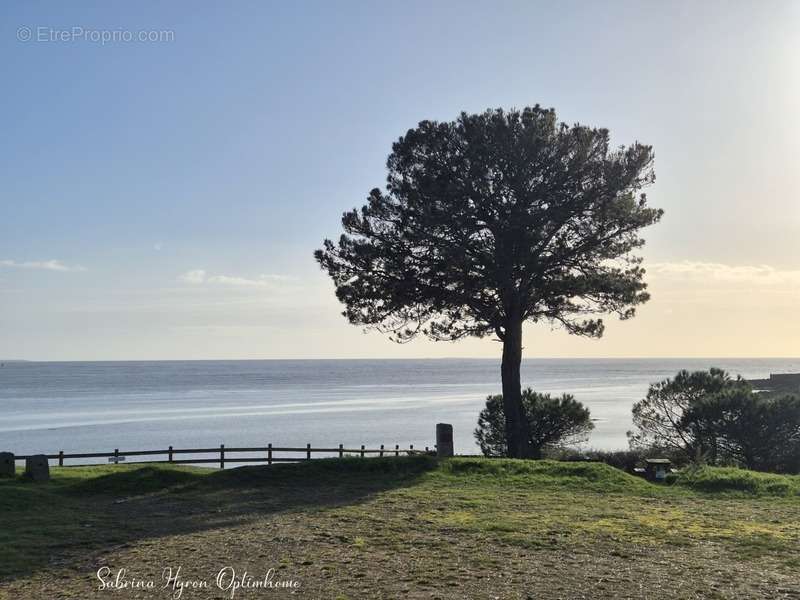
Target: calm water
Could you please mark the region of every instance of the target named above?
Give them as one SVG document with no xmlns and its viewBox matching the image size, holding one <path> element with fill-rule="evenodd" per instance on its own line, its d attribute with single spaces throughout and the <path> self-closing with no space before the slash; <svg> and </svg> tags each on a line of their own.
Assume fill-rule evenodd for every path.
<svg viewBox="0 0 800 600">
<path fill-rule="evenodd" d="M 435 422 L 453 423 L 458 453 L 476 452 L 471 433 L 486 395 L 500 392 L 498 360 L 446 360 L 343 360 L 7 363 L 0 370 L 0 450 L 13 450 L 16 454 L 147 449 L 174 447 L 246 446 L 283 445 L 373 445 L 433 446 Z M 771 372 L 800 372 L 800 359 L 596 359 L 590 360 L 550 359 L 523 362 L 523 384 L 544 392 L 568 392 L 590 407 L 597 426 L 587 446 L 598 448 L 621 448 L 627 445 L 625 433 L 630 427 L 630 405 L 644 395 L 649 383 L 672 375 L 681 368 L 702 369 L 715 365 L 746 377 L 766 377 Z"/>
</svg>

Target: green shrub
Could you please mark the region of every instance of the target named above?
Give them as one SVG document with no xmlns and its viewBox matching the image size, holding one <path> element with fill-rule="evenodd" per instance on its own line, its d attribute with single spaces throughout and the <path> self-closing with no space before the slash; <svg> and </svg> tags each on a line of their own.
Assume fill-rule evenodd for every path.
<svg viewBox="0 0 800 600">
<path fill-rule="evenodd" d="M 800 473 L 800 397 L 792 395 L 768 396 L 754 393 L 747 382 L 740 378 L 734 379 L 725 371 L 713 368 L 708 371 L 681 371 L 673 378 L 651 385 L 646 398 L 633 405 L 632 414 L 635 431 L 628 433 L 631 447 L 635 449 L 657 446 L 667 448 L 691 461 L 721 466 L 734 465 L 756 470 L 780 473 Z"/>
<path fill-rule="evenodd" d="M 570 395 L 566 394 L 560 397 L 554 397 L 549 394 L 540 394 L 527 387 L 522 393 L 522 401 L 528 434 L 528 443 L 532 451 L 532 458 L 541 458 L 546 450 L 567 444 L 582 442 L 594 427 L 590 415 L 590 411 Z M 474 435 L 485 456 L 492 457 L 504 457 L 509 455 L 506 442 L 506 422 L 502 395 L 492 395 L 487 397 L 485 408 L 481 411 Z"/>
</svg>

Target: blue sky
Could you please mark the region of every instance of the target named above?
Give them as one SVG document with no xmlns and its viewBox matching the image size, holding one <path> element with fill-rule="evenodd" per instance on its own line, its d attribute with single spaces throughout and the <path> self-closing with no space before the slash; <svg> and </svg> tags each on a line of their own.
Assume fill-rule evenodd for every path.
<svg viewBox="0 0 800 600">
<path fill-rule="evenodd" d="M 421 119 L 453 119 L 459 112 L 539 104 L 555 107 L 562 120 L 608 127 L 616 143 L 645 142 L 655 146 L 657 182 L 648 193 L 652 203 L 667 210 L 663 222 L 646 232 L 653 300 L 631 323 L 610 323 L 604 341 L 577 340 L 539 326 L 525 332 L 528 356 L 797 356 L 800 332 L 795 314 L 800 294 L 800 187 L 796 175 L 800 143 L 800 5 L 793 2 L 551 2 L 407 2 L 67 3 L 7 2 L 0 9 L 3 91 L 0 155 L 0 358 L 55 359 L 496 356 L 499 345 L 487 340 L 450 344 L 416 343 L 401 347 L 347 324 L 311 254 L 324 237 L 337 236 L 341 211 L 362 204 L 367 192 L 385 181 L 385 160 L 392 142 Z M 102 32 L 168 32 L 171 37 L 155 42 L 91 41 Z M 20 28 L 28 28 L 33 39 L 20 42 Z M 57 40 L 58 32 L 76 33 L 70 40 Z"/>
</svg>

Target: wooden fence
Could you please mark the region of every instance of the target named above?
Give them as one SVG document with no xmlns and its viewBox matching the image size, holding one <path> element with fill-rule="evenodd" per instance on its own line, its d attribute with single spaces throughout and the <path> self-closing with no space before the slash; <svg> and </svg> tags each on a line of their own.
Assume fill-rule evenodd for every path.
<svg viewBox="0 0 800 600">
<path fill-rule="evenodd" d="M 430 449 L 416 450 L 412 444 L 406 450 L 397 445 L 393 448 L 367 448 L 363 445 L 356 449 L 346 448 L 341 444 L 336 448 L 312 448 L 310 443 L 303 447 L 273 447 L 272 443 L 264 447 L 227 447 L 223 444 L 215 448 L 198 448 L 178 449 L 171 446 L 163 450 L 151 450 L 121 451 L 116 448 L 113 452 L 67 453 L 60 451 L 56 454 L 43 455 L 50 460 L 58 460 L 58 466 L 65 466 L 66 459 L 84 459 L 107 458 L 109 463 L 123 462 L 136 464 L 155 463 L 189 464 L 218 463 L 220 468 L 224 470 L 226 462 L 237 463 L 265 463 L 269 465 L 282 462 L 298 462 L 312 459 L 312 454 L 327 454 L 341 458 L 346 455 L 363 457 L 367 455 L 390 456 L 421 454 L 428 453 Z M 130 457 L 148 457 L 150 456 L 165 456 L 167 460 L 126 460 Z M 214 458 L 174 458 L 186 454 L 205 455 L 214 454 Z M 24 460 L 34 455 L 17 455 L 14 460 Z M 300 456 L 275 456 L 276 453 L 285 454 L 300 454 Z M 249 456 L 235 456 L 242 453 L 249 453 Z M 74 464 L 66 466 L 80 466 Z"/>
</svg>

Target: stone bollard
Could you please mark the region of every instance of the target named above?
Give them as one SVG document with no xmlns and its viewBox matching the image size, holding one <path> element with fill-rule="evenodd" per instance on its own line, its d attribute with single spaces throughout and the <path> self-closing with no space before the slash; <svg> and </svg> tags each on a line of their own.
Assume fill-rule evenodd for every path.
<svg viewBox="0 0 800 600">
<path fill-rule="evenodd" d="M 44 455 L 35 455 L 26 459 L 25 472 L 25 476 L 35 482 L 44 482 L 49 480 L 49 463 L 47 457 Z"/>
<path fill-rule="evenodd" d="M 436 426 L 436 439 L 437 457 L 451 457 L 454 455 L 453 432 L 453 428 L 451 424 L 439 423 Z"/>
<path fill-rule="evenodd" d="M 0 452 L 0 477 L 15 477 L 15 457 L 13 453 L 7 452 Z"/>
</svg>

